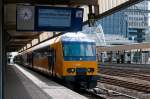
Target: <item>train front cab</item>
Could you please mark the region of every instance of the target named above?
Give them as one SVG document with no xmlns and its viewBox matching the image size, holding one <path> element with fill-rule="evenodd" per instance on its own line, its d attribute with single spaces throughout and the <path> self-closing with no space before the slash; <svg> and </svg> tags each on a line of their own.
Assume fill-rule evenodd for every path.
<svg viewBox="0 0 150 99">
<path fill-rule="evenodd" d="M 66 81 L 70 81 L 73 82 L 78 85 L 81 85 L 81 87 L 92 88 L 96 87 L 97 83 L 97 70 L 96 53 L 96 47 L 95 42 L 89 42 L 71 41 L 63 41 L 62 44 L 63 63 L 63 75 Z"/>
</svg>

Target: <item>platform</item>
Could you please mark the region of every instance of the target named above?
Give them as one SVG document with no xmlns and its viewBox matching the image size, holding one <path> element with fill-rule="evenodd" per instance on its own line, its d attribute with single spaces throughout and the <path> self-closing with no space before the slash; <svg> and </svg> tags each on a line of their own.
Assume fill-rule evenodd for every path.
<svg viewBox="0 0 150 99">
<path fill-rule="evenodd" d="M 6 66 L 6 71 L 5 88 L 5 99 L 87 99 L 87 98 L 61 85 L 54 82 L 49 79 L 44 77 L 39 74 L 36 73 L 32 71 L 17 65 L 13 65 L 15 64 Z"/>
</svg>

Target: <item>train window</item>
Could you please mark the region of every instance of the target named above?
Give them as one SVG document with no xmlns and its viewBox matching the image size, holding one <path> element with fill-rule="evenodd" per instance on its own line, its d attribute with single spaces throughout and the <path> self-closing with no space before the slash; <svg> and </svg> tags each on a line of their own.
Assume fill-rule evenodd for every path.
<svg viewBox="0 0 150 99">
<path fill-rule="evenodd" d="M 89 43 L 83 43 L 77 42 L 73 42 L 71 43 L 66 43 L 65 45 L 65 42 L 63 46 L 64 52 L 64 56 L 96 56 L 96 53 L 95 44 Z"/>
<path fill-rule="evenodd" d="M 49 56 L 49 47 L 46 47 L 39 49 L 33 52 L 34 57 L 37 58 L 41 58 Z"/>
</svg>

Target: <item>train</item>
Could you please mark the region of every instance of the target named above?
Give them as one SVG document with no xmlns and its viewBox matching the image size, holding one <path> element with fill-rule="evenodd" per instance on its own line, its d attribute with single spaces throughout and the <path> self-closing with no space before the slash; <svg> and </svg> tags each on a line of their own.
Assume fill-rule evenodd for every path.
<svg viewBox="0 0 150 99">
<path fill-rule="evenodd" d="M 37 70 L 45 73 L 53 77 L 56 77 L 65 81 L 66 82 L 68 82 L 74 86 L 78 86 L 90 89 L 93 88 L 95 88 L 97 85 L 97 73 L 98 69 L 96 57 L 96 44 L 94 40 L 88 38 L 85 34 L 78 32 L 76 33 L 67 33 L 63 35 L 56 37 L 45 42 L 37 45 L 22 52 L 16 57 L 16 61 L 17 63 L 19 62 L 24 66 L 32 68 L 33 70 Z"/>
</svg>

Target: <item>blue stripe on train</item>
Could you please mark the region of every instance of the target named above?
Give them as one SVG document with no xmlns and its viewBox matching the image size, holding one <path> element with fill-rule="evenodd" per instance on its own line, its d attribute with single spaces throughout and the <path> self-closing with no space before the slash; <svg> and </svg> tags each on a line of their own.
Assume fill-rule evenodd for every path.
<svg viewBox="0 0 150 99">
<path fill-rule="evenodd" d="M 96 61 L 96 57 L 94 56 L 88 56 L 90 57 L 84 56 L 86 57 L 78 56 L 65 56 L 64 59 L 64 61 Z"/>
</svg>

